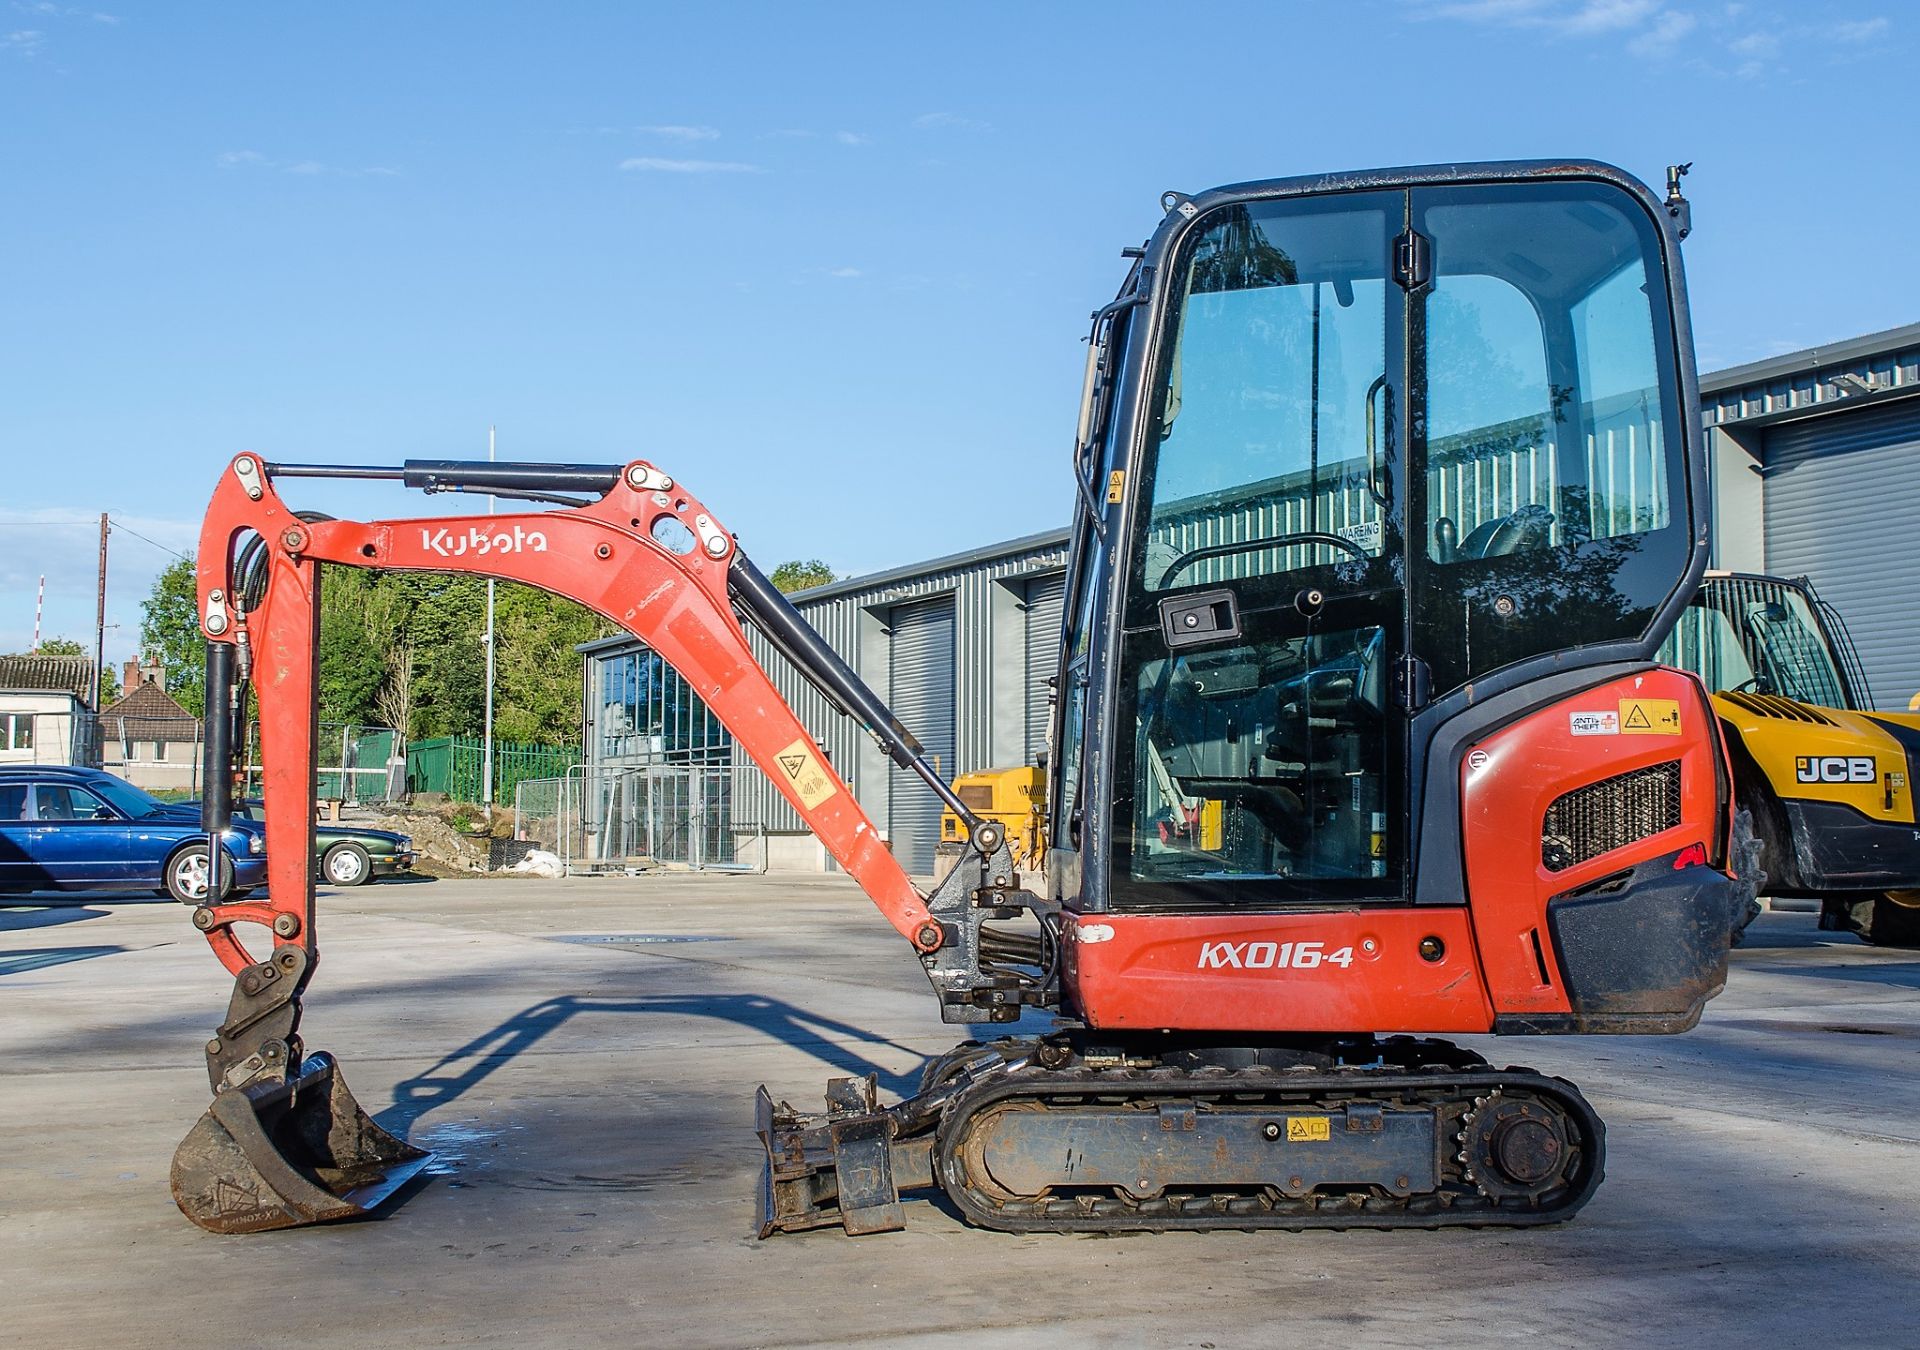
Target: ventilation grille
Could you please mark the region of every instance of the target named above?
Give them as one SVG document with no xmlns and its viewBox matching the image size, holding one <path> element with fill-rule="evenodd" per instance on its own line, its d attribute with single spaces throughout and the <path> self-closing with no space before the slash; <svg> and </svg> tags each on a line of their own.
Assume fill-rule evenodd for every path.
<svg viewBox="0 0 1920 1350">
<path fill-rule="evenodd" d="M 1542 863 L 1547 870 L 1556 873 L 1681 824 L 1681 763 L 1677 759 L 1609 778 L 1562 795 L 1546 811 L 1542 832 Z"/>
<path fill-rule="evenodd" d="M 1832 720 L 1812 707 L 1783 697 L 1742 692 L 1723 691 L 1720 696 L 1742 708 L 1763 717 L 1831 726 L 1835 724 Z"/>
</svg>

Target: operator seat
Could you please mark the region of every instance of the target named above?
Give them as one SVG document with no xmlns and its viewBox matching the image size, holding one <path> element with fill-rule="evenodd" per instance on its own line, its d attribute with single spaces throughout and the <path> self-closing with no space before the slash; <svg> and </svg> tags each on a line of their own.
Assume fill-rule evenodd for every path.
<svg viewBox="0 0 1920 1350">
<path fill-rule="evenodd" d="M 1483 522 L 1467 535 L 1444 561 L 1465 560 L 1501 556 L 1544 547 L 1549 543 L 1555 516 L 1543 506 L 1531 503 L 1501 517 Z M 1454 532 L 1448 528 L 1442 535 L 1443 540 Z M 1451 526 L 1453 522 L 1442 519 L 1442 526 Z"/>
</svg>

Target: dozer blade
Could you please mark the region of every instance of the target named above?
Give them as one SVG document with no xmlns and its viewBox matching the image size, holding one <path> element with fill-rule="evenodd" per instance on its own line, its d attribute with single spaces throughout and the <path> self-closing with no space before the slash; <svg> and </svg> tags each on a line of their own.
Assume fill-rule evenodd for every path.
<svg viewBox="0 0 1920 1350">
<path fill-rule="evenodd" d="M 930 1132 L 931 1117 L 924 1124 L 900 1108 L 879 1109 L 873 1075 L 861 1079 L 841 1078 L 829 1082 L 827 1117 L 805 1117 L 783 1102 L 776 1104 L 763 1086 L 756 1093 L 756 1130 L 767 1153 L 760 1191 L 757 1229 L 760 1237 L 839 1224 L 851 1235 L 898 1230 L 904 1226 L 899 1192 L 932 1185 Z"/>
<path fill-rule="evenodd" d="M 260 1082 L 219 1092 L 175 1152 L 171 1174 L 172 1193 L 181 1211 L 201 1228 L 226 1235 L 307 1225 L 365 1214 L 386 1200 L 424 1168 L 433 1156 L 381 1129 L 359 1106 L 330 1054 L 315 1052 L 306 1056 L 298 1072 L 284 1081 Z"/>
</svg>

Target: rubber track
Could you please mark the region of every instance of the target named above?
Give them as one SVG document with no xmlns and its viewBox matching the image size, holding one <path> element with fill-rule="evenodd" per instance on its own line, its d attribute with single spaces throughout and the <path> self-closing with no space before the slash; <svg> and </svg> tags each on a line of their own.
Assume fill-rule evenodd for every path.
<svg viewBox="0 0 1920 1350">
<path fill-rule="evenodd" d="M 947 1194 L 973 1224 L 1015 1233 L 1351 1228 L 1387 1229 L 1542 1225 L 1566 1221 L 1590 1199 L 1604 1175 L 1604 1125 L 1572 1083 L 1524 1069 L 1443 1071 L 1366 1068 L 1299 1071 L 1026 1069 L 986 1077 L 948 1106 L 935 1145 L 936 1174 Z M 1494 1201 L 1467 1180 L 1451 1146 L 1444 1149 L 1440 1189 L 1401 1199 L 1380 1195 L 1310 1195 L 1292 1199 L 1273 1189 L 1258 1195 L 1163 1195 L 1140 1201 L 1121 1193 L 1004 1202 L 971 1189 L 957 1147 L 981 1111 L 1005 1101 L 1040 1100 L 1053 1110 L 1070 1111 L 1089 1097 L 1108 1109 L 1118 1097 L 1146 1103 L 1171 1097 L 1200 1104 L 1216 1100 L 1236 1107 L 1269 1106 L 1277 1112 L 1333 1111 L 1353 1102 L 1417 1108 L 1457 1108 L 1443 1126 L 1451 1133 L 1461 1113 L 1496 1090 L 1509 1099 L 1549 1100 L 1563 1111 L 1579 1152 L 1569 1184 L 1534 1201 Z"/>
</svg>

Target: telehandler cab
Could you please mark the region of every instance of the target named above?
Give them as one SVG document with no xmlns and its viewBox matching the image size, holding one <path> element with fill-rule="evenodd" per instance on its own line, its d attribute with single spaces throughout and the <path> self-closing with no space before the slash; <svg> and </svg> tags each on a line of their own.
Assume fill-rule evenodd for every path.
<svg viewBox="0 0 1920 1350">
<path fill-rule="evenodd" d="M 909 945 L 949 1023 L 1009 1025 L 1009 1038 L 965 1043 L 930 1064 L 916 1096 L 882 1106 L 872 1080 L 834 1080 L 821 1118 L 758 1094 L 757 1128 L 766 1150 L 760 1233 L 839 1224 L 853 1234 L 901 1227 L 901 1191 L 938 1185 L 973 1223 L 1009 1231 L 1525 1225 L 1564 1220 L 1602 1179 L 1602 1123 L 1571 1083 L 1487 1061 L 1434 1035 L 1682 1032 L 1724 982 L 1727 948 L 1753 882 L 1732 835 L 1726 755 L 1701 682 L 1653 660 L 1703 572 L 1706 516 L 1695 379 L 1678 252 L 1688 212 L 1674 172 L 1666 201 L 1601 163 L 1457 164 L 1268 181 L 1163 198 L 1164 219 L 1092 326 L 1073 472 L 1076 495 L 1049 788 L 1048 894 L 1019 890 L 1005 834 L 955 795 L 877 696 L 797 615 L 688 486 L 659 466 L 413 462 L 394 468 L 290 465 L 242 453 L 220 475 L 198 552 L 209 710 L 207 828 L 227 823 L 232 717 L 248 682 L 259 695 L 270 897 L 205 905 L 193 917 L 236 982 L 227 1020 L 207 1049 L 215 1102 L 178 1150 L 172 1184 L 183 1211 L 218 1232 L 282 1227 L 365 1210 L 420 1168 L 425 1155 L 377 1128 L 297 1026 L 317 950 L 312 875 L 316 597 L 328 567 L 453 571 L 527 582 L 587 605 L 647 643 L 684 676 Z M 967 852 L 929 893 L 917 889 L 750 653 L 744 620 L 967 824 Z M 299 513 L 280 494 L 301 477 L 373 478 L 543 502 L 558 510 L 361 523 Z M 266 926 L 272 951 L 243 947 L 241 924 Z"/>
<path fill-rule="evenodd" d="M 1699 675 L 1707 685 L 1730 752 L 1737 809 L 1750 819 L 1769 895 L 1820 900 L 1822 929 L 1852 932 L 1874 945 L 1920 948 L 1920 823 L 1913 796 L 1914 765 L 1920 758 L 1920 714 L 1878 711 L 1862 665 L 1840 613 L 1820 598 L 1809 580 L 1730 572 L 1710 572 L 1661 652 L 1662 659 Z"/>
</svg>

